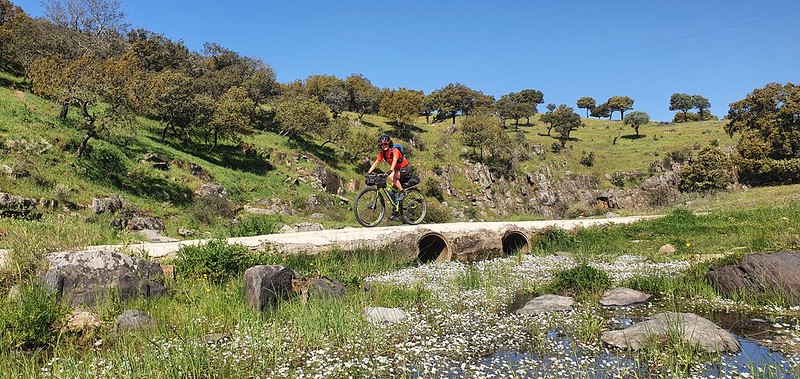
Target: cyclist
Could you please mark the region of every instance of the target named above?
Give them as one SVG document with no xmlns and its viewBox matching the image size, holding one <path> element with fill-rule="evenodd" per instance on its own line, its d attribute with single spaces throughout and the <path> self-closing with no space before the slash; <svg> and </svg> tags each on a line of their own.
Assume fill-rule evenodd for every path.
<svg viewBox="0 0 800 379">
<path fill-rule="evenodd" d="M 408 161 L 404 156 L 400 148 L 395 147 L 389 135 L 383 133 L 378 140 L 378 145 L 381 151 L 367 173 L 371 173 L 381 161 L 386 161 L 390 166 L 390 173 L 389 177 L 394 188 L 398 190 L 397 200 L 400 201 L 406 197 L 406 193 L 400 181 L 401 177 L 409 174 L 410 168 Z"/>
</svg>

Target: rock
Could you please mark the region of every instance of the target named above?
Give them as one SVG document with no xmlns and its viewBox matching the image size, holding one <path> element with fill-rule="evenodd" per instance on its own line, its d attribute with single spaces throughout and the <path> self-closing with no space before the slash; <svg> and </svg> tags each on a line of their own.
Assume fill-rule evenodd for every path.
<svg viewBox="0 0 800 379">
<path fill-rule="evenodd" d="M 96 252 L 62 252 L 47 254 L 44 258 L 48 268 L 38 279 L 50 290 L 54 292 L 72 306 L 93 305 L 97 300 L 104 299 L 112 292 L 118 293 L 121 301 L 137 296 L 155 297 L 165 294 L 166 290 L 163 284 L 163 273 L 159 264 L 143 260 L 114 252 L 94 251 Z"/>
<path fill-rule="evenodd" d="M 102 214 L 107 212 L 113 214 L 124 208 L 124 203 L 122 199 L 117 195 L 112 195 L 111 197 L 103 198 L 93 198 L 92 202 L 89 208 L 96 214 Z"/>
<path fill-rule="evenodd" d="M 143 229 L 141 230 L 137 230 L 137 232 L 146 238 L 150 242 L 158 243 L 171 242 L 175 242 L 180 240 L 168 237 L 161 235 L 161 231 L 152 229 Z"/>
<path fill-rule="evenodd" d="M 122 331 L 135 330 L 154 327 L 155 325 L 155 320 L 150 316 L 144 312 L 139 310 L 126 310 L 119 316 L 117 318 L 115 322 L 115 331 Z"/>
<path fill-rule="evenodd" d="M 307 301 L 309 297 L 330 298 L 343 298 L 345 294 L 345 288 L 343 284 L 335 279 L 323 276 L 316 278 L 308 278 L 292 279 L 292 292 L 302 297 L 304 303 Z"/>
<path fill-rule="evenodd" d="M 254 207 L 249 205 L 244 205 L 244 210 L 249 213 L 258 214 L 269 214 L 290 215 L 294 215 L 295 213 L 290 204 L 279 198 L 275 198 L 271 199 L 263 199 L 258 201 L 258 207 Z"/>
<path fill-rule="evenodd" d="M 325 229 L 321 224 L 315 223 L 305 222 L 301 222 L 293 226 L 285 225 L 279 230 L 279 233 L 292 233 L 299 232 L 316 231 L 320 231 Z"/>
<path fill-rule="evenodd" d="M 138 216 L 130 218 L 126 221 L 126 225 L 127 229 L 135 231 L 148 230 L 148 229 L 153 230 L 161 231 L 165 230 L 165 226 L 163 221 L 158 218 L 149 216 Z"/>
<path fill-rule="evenodd" d="M 161 154 L 155 153 L 145 153 L 143 157 L 140 162 L 144 164 L 150 164 L 154 168 L 161 170 L 165 170 L 165 171 L 169 169 L 169 159 L 165 156 Z"/>
<path fill-rule="evenodd" d="M 321 186 L 324 191 L 330 194 L 340 194 L 344 193 L 342 186 L 343 182 L 339 175 L 329 169 L 325 166 L 318 166 L 313 170 L 312 176 Z"/>
<path fill-rule="evenodd" d="M 770 254 L 764 253 L 753 254 L 744 256 L 738 264 L 733 264 L 711 267 L 707 275 L 708 279 L 723 295 L 730 297 L 736 294 L 740 295 L 744 293 L 762 294 L 766 291 L 782 294 L 791 302 L 796 305 L 800 304 L 800 252 L 794 252 L 790 251 Z"/>
<path fill-rule="evenodd" d="M 165 279 L 174 280 L 175 278 L 175 270 L 173 265 L 161 265 L 162 272 L 164 276 Z"/>
<path fill-rule="evenodd" d="M 535 298 L 527 302 L 525 306 L 514 313 L 518 315 L 531 315 L 556 311 L 567 311 L 571 310 L 574 303 L 573 297 L 568 297 L 551 294 L 547 294 Z"/>
<path fill-rule="evenodd" d="M 668 334 L 675 333 L 682 333 L 685 342 L 691 345 L 697 345 L 707 352 L 715 353 L 722 352 L 737 352 L 740 348 L 740 344 L 732 334 L 719 327 L 712 322 L 695 314 L 685 313 L 666 312 L 653 315 L 646 321 L 635 324 L 625 329 L 604 332 L 601 338 L 606 344 L 622 349 L 639 350 L 646 347 L 647 342 L 656 338 L 656 344 L 667 338 Z"/>
<path fill-rule="evenodd" d="M 661 246 L 658 251 L 659 254 L 673 254 L 677 251 L 675 247 L 673 245 L 669 244 L 664 244 L 666 245 Z"/>
<path fill-rule="evenodd" d="M 243 295 L 245 302 L 251 309 L 261 311 L 269 307 L 275 307 L 280 300 L 288 299 L 292 291 L 292 281 L 296 276 L 293 270 L 283 266 L 277 265 L 259 265 L 247 269 L 243 276 Z"/>
<path fill-rule="evenodd" d="M 367 307 L 364 312 L 364 316 L 367 321 L 375 325 L 382 324 L 391 324 L 402 321 L 408 317 L 407 313 L 401 309 L 397 308 L 373 307 Z"/>
<path fill-rule="evenodd" d="M 222 198 L 227 198 L 227 192 L 223 186 L 219 184 L 213 183 L 204 183 L 194 191 L 194 195 L 201 197 L 209 197 L 214 196 Z"/>
<path fill-rule="evenodd" d="M 0 215 L 7 217 L 23 217 L 27 215 L 37 206 L 38 200 L 30 198 L 26 198 L 21 196 L 11 195 L 7 193 L 0 192 Z"/>
<path fill-rule="evenodd" d="M 10 268 L 9 251 L 5 249 L 0 249 L 0 271 L 5 271 L 9 269 Z"/>
<path fill-rule="evenodd" d="M 96 329 L 102 326 L 102 321 L 100 316 L 91 312 L 75 310 L 69 315 L 64 329 L 71 332 L 78 332 L 92 329 Z"/>
<path fill-rule="evenodd" d="M 200 232 L 199 231 L 195 229 L 191 229 L 179 228 L 178 233 L 181 237 L 188 237 L 200 234 Z"/>
<path fill-rule="evenodd" d="M 232 335 L 229 333 L 212 333 L 203 335 L 203 341 L 208 344 L 211 345 L 224 343 L 230 341 Z"/>
<path fill-rule="evenodd" d="M 626 306 L 645 302 L 651 298 L 651 295 L 631 289 L 622 287 L 618 287 L 604 292 L 599 302 L 602 306 Z"/>
</svg>

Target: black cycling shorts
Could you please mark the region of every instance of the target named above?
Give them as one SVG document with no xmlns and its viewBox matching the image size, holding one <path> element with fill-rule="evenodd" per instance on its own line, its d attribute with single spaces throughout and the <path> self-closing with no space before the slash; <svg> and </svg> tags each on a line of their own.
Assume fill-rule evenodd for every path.
<svg viewBox="0 0 800 379">
<path fill-rule="evenodd" d="M 402 178 L 410 173 L 410 168 L 407 164 L 407 166 L 400 168 L 396 168 L 396 172 L 397 170 L 400 174 L 400 178 Z"/>
</svg>

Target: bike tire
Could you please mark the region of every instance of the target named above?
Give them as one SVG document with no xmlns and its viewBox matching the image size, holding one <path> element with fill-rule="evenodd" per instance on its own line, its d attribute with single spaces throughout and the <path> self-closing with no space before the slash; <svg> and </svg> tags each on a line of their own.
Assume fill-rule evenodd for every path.
<svg viewBox="0 0 800 379">
<path fill-rule="evenodd" d="M 373 227 L 379 224 L 384 218 L 386 211 L 385 201 L 377 187 L 367 187 L 363 189 L 356 195 L 353 206 L 354 215 L 357 221 L 360 224 L 365 227 Z"/>
<path fill-rule="evenodd" d="M 406 189 L 407 195 L 403 200 L 401 207 L 401 215 L 403 219 L 407 224 L 414 225 L 420 224 L 424 219 L 427 213 L 427 202 L 425 197 L 419 189 L 416 188 Z"/>
</svg>

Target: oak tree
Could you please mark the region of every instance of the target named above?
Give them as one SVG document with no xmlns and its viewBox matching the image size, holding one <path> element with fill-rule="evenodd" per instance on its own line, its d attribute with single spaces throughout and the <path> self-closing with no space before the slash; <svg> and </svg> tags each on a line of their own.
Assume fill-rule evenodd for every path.
<svg viewBox="0 0 800 379">
<path fill-rule="evenodd" d="M 629 125 L 634 128 L 636 136 L 640 135 L 639 134 L 639 128 L 644 125 L 650 122 L 650 118 L 648 114 L 644 112 L 640 111 L 633 111 L 629 115 L 625 117 L 623 122 L 625 125 Z"/>
<path fill-rule="evenodd" d="M 589 112 L 595 108 L 596 106 L 596 102 L 594 98 L 590 97 L 582 97 L 577 100 L 576 104 L 578 108 L 582 109 L 586 109 L 586 116 L 588 119 L 589 115 Z"/>
</svg>

